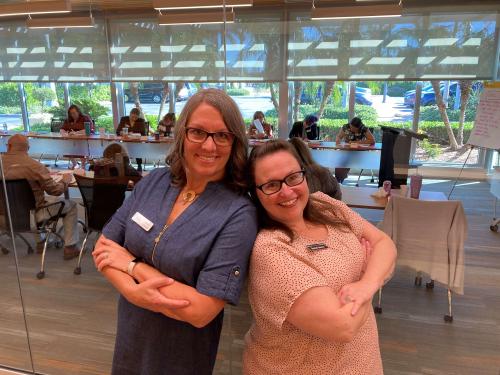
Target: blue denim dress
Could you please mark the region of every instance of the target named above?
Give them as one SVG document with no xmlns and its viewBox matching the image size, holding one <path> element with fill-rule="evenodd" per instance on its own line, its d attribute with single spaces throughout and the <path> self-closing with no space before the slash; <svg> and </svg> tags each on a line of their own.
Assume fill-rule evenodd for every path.
<svg viewBox="0 0 500 375">
<path fill-rule="evenodd" d="M 219 298 L 231 304 L 237 304 L 247 273 L 249 258 L 257 232 L 257 221 L 255 208 L 249 199 L 230 190 L 222 183 L 209 183 L 204 191 L 165 231 L 153 255 L 154 240 L 166 222 L 180 189 L 171 184 L 170 171 L 167 167 L 153 171 L 139 182 L 130 196 L 105 227 L 102 233 L 108 238 L 122 245 L 133 254 L 166 275 L 195 288 L 202 294 Z M 211 374 L 214 366 L 223 320 L 223 310 L 213 321 L 203 328 L 196 328 L 191 325 L 133 305 L 121 296 L 119 301 L 117 331 L 112 371 L 114 375 L 144 375 Z M 155 224 L 148 232 L 130 218 L 138 212 Z"/>
</svg>

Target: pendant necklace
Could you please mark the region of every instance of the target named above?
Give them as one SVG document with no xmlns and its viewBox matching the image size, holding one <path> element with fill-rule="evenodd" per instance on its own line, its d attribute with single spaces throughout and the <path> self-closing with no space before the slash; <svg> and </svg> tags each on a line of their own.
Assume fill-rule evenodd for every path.
<svg viewBox="0 0 500 375">
<path fill-rule="evenodd" d="M 198 194 L 193 190 L 188 190 L 182 193 L 182 199 L 184 204 L 191 203 L 196 198 Z"/>
</svg>

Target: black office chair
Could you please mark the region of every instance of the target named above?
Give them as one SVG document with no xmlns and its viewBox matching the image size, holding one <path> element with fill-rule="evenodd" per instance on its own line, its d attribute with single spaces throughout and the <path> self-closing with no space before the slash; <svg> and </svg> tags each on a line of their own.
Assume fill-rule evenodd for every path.
<svg viewBox="0 0 500 375">
<path fill-rule="evenodd" d="M 50 127 L 50 131 L 53 133 L 59 133 L 63 125 L 65 120 L 63 119 L 55 117 L 51 119 Z M 56 156 L 54 162 L 54 166 L 57 167 L 57 162 L 59 159 L 59 154 L 56 154 Z M 39 159 L 40 163 L 43 157 L 43 156 L 47 154 L 45 153 L 41 153 Z"/>
<path fill-rule="evenodd" d="M 23 178 L 18 180 L 6 180 L 7 195 L 11 214 L 12 223 L 12 227 L 15 236 L 19 236 L 28 246 L 28 253 L 32 253 L 33 249 L 28 242 L 20 233 L 37 233 L 41 235 L 45 235 L 40 271 L 36 275 L 38 279 L 44 278 L 45 274 L 44 264 L 47 246 L 52 236 L 56 237 L 55 244 L 57 248 L 62 248 L 64 243 L 63 239 L 57 231 L 57 223 L 62 216 L 62 211 L 65 205 L 64 201 L 55 202 L 38 208 L 56 207 L 57 213 L 50 218 L 36 223 L 36 230 L 31 229 L 31 215 L 36 212 L 35 198 L 29 182 Z M 4 218 L 5 228 L 2 228 L 2 234 L 6 234 L 10 236 L 10 230 L 9 215 L 7 215 L 7 205 L 5 199 L 3 180 L 0 180 L 0 213 Z"/>
<path fill-rule="evenodd" d="M 100 233 L 105 225 L 122 204 L 125 198 L 125 193 L 127 189 L 128 181 L 128 177 L 100 178 L 91 178 L 78 175 L 74 175 L 82 197 L 85 210 L 85 221 L 87 232 L 82 244 L 74 274 L 81 275 L 81 263 L 82 257 L 89 235 L 93 232 Z"/>
</svg>

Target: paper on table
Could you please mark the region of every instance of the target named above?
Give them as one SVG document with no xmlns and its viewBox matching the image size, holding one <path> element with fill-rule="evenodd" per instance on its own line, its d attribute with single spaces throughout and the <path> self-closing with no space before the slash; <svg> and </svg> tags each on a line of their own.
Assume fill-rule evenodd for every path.
<svg viewBox="0 0 500 375">
<path fill-rule="evenodd" d="M 85 130 L 75 131 L 69 131 L 69 132 L 61 128 L 60 133 L 63 136 L 85 136 Z"/>
<path fill-rule="evenodd" d="M 68 171 L 69 172 L 63 172 L 60 171 L 56 172 L 52 172 L 50 173 L 52 178 L 55 182 L 59 182 L 62 181 L 63 175 L 66 174 L 71 174 L 72 180 L 71 178 L 70 184 L 75 184 L 76 182 L 76 180 L 72 172 Z"/>
<path fill-rule="evenodd" d="M 258 133 L 264 134 L 265 133 L 263 127 L 263 126 L 259 119 L 257 119 L 253 121 L 253 125 L 254 124 L 256 128 Z"/>
</svg>

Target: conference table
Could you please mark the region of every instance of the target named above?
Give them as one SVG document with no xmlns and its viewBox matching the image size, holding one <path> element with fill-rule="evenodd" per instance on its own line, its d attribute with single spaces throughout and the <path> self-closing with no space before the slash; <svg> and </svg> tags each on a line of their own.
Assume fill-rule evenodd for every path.
<svg viewBox="0 0 500 375">
<path fill-rule="evenodd" d="M 170 148 L 174 141 L 172 137 L 162 137 L 158 140 L 151 136 L 131 137 L 133 136 L 121 137 L 111 134 L 95 135 L 86 136 L 78 135 L 62 135 L 59 133 L 37 133 L 25 132 L 20 133 L 28 137 L 30 145 L 29 153 L 40 155 L 79 155 L 91 157 L 101 157 L 105 148 L 111 143 L 118 142 L 122 144 L 131 158 L 145 158 L 153 161 L 164 160 Z M 5 152 L 8 139 L 12 134 L 5 134 L 0 134 L 0 152 Z"/>
<path fill-rule="evenodd" d="M 158 140 L 151 136 L 131 137 L 121 137 L 113 134 L 93 135 L 88 136 L 82 135 L 63 135 L 59 133 L 43 133 L 23 132 L 29 139 L 30 147 L 29 154 L 41 156 L 52 155 L 80 155 L 90 157 L 100 157 L 108 144 L 118 141 L 127 151 L 130 158 L 143 158 L 147 160 L 156 161 L 164 160 L 174 142 L 173 137 L 162 137 Z M 373 145 L 362 145 L 336 144 L 335 142 L 307 141 L 313 157 L 316 162 L 330 169 L 339 168 L 373 169 L 378 170 L 380 165 L 381 147 L 380 143 Z M 0 152 L 5 152 L 8 139 L 12 134 L 3 132 L 0 136 Z M 266 142 L 262 140 L 249 140 L 249 147 L 255 147 Z"/>
<path fill-rule="evenodd" d="M 371 195 L 378 191 L 378 188 L 366 187 L 358 187 L 341 185 L 342 197 L 342 201 L 352 208 L 356 208 L 375 209 L 384 210 L 388 202 L 388 198 L 378 198 Z M 433 201 L 444 201 L 448 200 L 446 195 L 442 192 L 425 191 L 421 190 L 419 197 L 420 200 Z M 391 195 L 398 196 L 402 196 L 402 190 L 398 189 L 391 189 Z M 404 196 L 409 197 L 409 188 Z"/>
<path fill-rule="evenodd" d="M 350 144 L 336 144 L 336 142 L 316 141 L 306 141 L 309 147 L 313 158 L 318 164 L 331 169 L 338 168 L 372 169 L 377 171 L 380 166 L 381 150 L 382 146 L 381 142 L 374 145 Z M 250 140 L 250 146 L 256 146 L 265 142 L 265 140 Z"/>
</svg>

